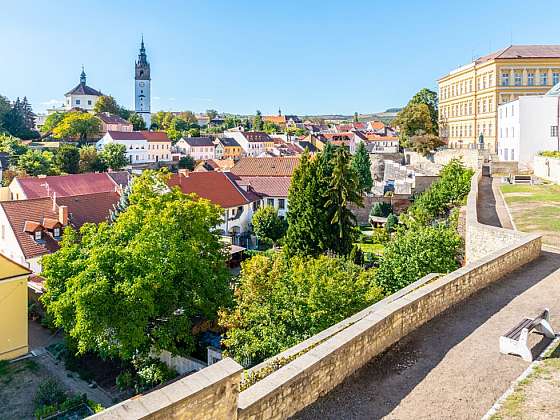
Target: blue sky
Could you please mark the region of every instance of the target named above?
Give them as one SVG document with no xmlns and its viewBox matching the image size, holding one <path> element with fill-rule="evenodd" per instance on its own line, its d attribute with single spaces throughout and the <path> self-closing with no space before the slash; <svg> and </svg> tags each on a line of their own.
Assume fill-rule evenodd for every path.
<svg viewBox="0 0 560 420">
<path fill-rule="evenodd" d="M 42 111 L 51 103 L 62 100 L 64 93 L 78 83 L 81 65 L 85 65 L 89 85 L 115 97 L 123 106 L 133 107 L 133 66 L 143 32 L 152 69 L 152 110 L 185 110 L 202 111 L 211 108 L 226 112 L 253 113 L 259 108 L 265 114 L 277 112 L 279 107 L 286 113 L 304 114 L 374 112 L 405 104 L 409 97 L 422 87 L 435 88 L 437 78 L 470 59 L 511 44 L 560 44 L 560 28 L 551 3 L 543 4 L 538 13 L 528 10 L 529 3 L 514 0 L 506 3 L 473 0 L 468 2 L 412 1 L 344 1 L 286 0 L 281 2 L 229 1 L 55 0 L 8 1 L 3 5 L 0 29 L 0 94 L 11 98 L 27 95 L 36 111 Z"/>
</svg>

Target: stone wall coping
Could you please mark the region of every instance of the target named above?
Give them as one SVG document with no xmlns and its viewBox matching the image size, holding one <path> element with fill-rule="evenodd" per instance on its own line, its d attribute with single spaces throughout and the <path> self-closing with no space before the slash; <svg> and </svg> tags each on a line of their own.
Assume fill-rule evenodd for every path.
<svg viewBox="0 0 560 420">
<path fill-rule="evenodd" d="M 213 364 L 202 370 L 155 390 L 145 394 L 140 394 L 107 409 L 88 418 L 91 419 L 100 420 L 119 419 L 138 419 L 147 416 L 182 400 L 192 397 L 199 392 L 241 373 L 244 368 L 231 358 L 226 358 L 214 364 Z"/>
<path fill-rule="evenodd" d="M 295 345 L 247 370 L 248 373 L 260 370 L 275 360 L 282 358 L 286 358 L 298 353 L 317 343 L 330 337 L 347 328 L 358 321 L 366 317 L 373 312 L 379 311 L 383 307 L 417 289 L 432 281 L 436 277 L 441 275 L 437 273 L 430 273 L 400 290 L 375 303 L 351 316 L 305 340 Z"/>
</svg>

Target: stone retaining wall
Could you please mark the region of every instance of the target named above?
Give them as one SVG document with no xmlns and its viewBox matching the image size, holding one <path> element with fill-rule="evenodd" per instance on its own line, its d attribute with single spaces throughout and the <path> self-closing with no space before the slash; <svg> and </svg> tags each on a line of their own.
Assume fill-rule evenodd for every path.
<svg viewBox="0 0 560 420">
<path fill-rule="evenodd" d="M 139 395 L 107 409 L 89 418 L 95 420 L 134 419 L 162 420 L 167 419 L 236 419 L 239 387 L 241 377 L 242 367 L 231 359 L 227 358 L 200 371 L 147 394 Z"/>
</svg>

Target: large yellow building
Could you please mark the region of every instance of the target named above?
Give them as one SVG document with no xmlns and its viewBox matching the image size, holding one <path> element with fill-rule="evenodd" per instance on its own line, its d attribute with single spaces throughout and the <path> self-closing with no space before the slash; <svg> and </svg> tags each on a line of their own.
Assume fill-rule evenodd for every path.
<svg viewBox="0 0 560 420">
<path fill-rule="evenodd" d="M 476 148 L 482 136 L 483 147 L 495 153 L 497 138 L 497 108 L 500 104 L 514 100 L 523 95 L 545 94 L 553 85 L 560 83 L 560 45 L 514 45 L 480 58 L 469 64 L 452 71 L 438 80 L 439 90 L 439 113 L 440 135 L 447 139 L 450 148 Z"/>
<path fill-rule="evenodd" d="M 0 360 L 5 360 L 12 359 L 25 354 L 28 352 L 28 327 L 27 304 L 28 300 L 27 279 L 31 271 L 0 254 Z"/>
</svg>

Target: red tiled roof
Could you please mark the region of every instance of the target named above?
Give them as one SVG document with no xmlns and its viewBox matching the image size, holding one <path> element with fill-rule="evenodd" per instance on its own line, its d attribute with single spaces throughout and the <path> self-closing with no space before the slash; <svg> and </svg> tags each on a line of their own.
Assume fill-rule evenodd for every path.
<svg viewBox="0 0 560 420">
<path fill-rule="evenodd" d="M 375 130 L 380 130 L 385 128 L 385 124 L 383 122 L 379 121 L 371 121 L 370 124 L 371 128 Z"/>
<path fill-rule="evenodd" d="M 510 46 L 475 60 L 476 63 L 481 63 L 495 59 L 506 59 L 529 58 L 560 58 L 560 45 L 512 45 Z"/>
<path fill-rule="evenodd" d="M 237 177 L 237 183 L 240 185 L 248 185 L 252 187 L 257 194 L 272 197 L 287 197 L 291 181 L 291 177 L 256 177 L 244 176 L 242 177 Z"/>
<path fill-rule="evenodd" d="M 30 233 L 26 233 L 25 227 L 31 225 L 40 226 L 45 219 L 58 220 L 58 205 L 68 205 L 69 223 L 78 230 L 85 222 L 100 223 L 108 218 L 109 212 L 118 201 L 119 195 L 113 191 L 103 193 L 83 195 L 75 197 L 65 197 L 57 199 L 57 205 L 53 210 L 53 200 L 49 198 L 38 198 L 32 199 L 0 202 L 0 205 L 5 213 L 25 257 L 31 258 L 56 251 L 59 246 L 57 241 L 47 234 L 43 235 L 44 241 L 36 242 Z"/>
<path fill-rule="evenodd" d="M 25 198 L 29 199 L 52 196 L 54 192 L 59 197 L 96 193 L 103 192 L 114 192 L 117 185 L 113 179 L 106 173 L 85 173 L 83 174 L 77 174 L 57 176 L 49 176 L 40 178 L 34 177 L 30 177 L 24 178 L 16 177 L 14 181 L 19 184 L 25 195 Z"/>
<path fill-rule="evenodd" d="M 168 137 L 166 132 L 160 131 L 143 131 L 141 132 L 145 139 L 149 142 L 153 141 L 154 142 L 169 142 L 171 141 Z"/>
<path fill-rule="evenodd" d="M 276 124 L 285 124 L 286 122 L 286 117 L 282 115 L 283 116 L 277 116 L 274 115 L 270 116 L 264 116 L 262 117 L 263 121 L 270 122 Z"/>
<path fill-rule="evenodd" d="M 144 132 L 136 131 L 127 132 L 121 131 L 116 131 L 110 130 L 107 132 L 113 140 L 131 141 L 144 140 L 146 139 L 142 133 Z"/>
<path fill-rule="evenodd" d="M 130 122 L 117 115 L 112 114 L 107 112 L 102 112 L 95 115 L 106 124 L 117 124 L 126 125 L 128 126 L 133 125 Z"/>
<path fill-rule="evenodd" d="M 228 208 L 240 206 L 260 199 L 257 195 L 251 192 L 243 191 L 227 173 L 211 171 L 209 172 L 191 172 L 186 176 L 179 174 L 173 174 L 168 183 L 169 187 L 178 186 L 184 194 L 194 193 L 200 197 L 207 199 L 224 208 Z"/>
<path fill-rule="evenodd" d="M 264 157 L 260 158 L 250 157 L 244 157 L 239 160 L 231 170 L 232 173 L 239 176 L 283 176 L 291 177 L 295 169 L 299 163 L 299 157 Z"/>
</svg>

